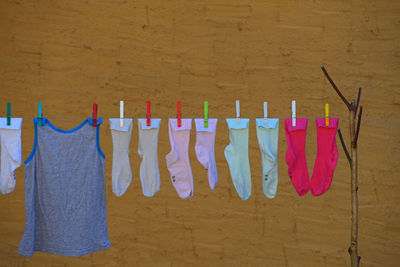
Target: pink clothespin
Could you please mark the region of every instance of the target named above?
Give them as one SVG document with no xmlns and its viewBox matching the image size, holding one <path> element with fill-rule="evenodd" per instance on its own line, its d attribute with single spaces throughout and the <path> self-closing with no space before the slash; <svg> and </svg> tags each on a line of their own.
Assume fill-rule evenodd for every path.
<svg viewBox="0 0 400 267">
<path fill-rule="evenodd" d="M 95 102 L 93 105 L 93 127 L 97 127 L 97 105 Z"/>
<path fill-rule="evenodd" d="M 145 125 L 150 126 L 151 124 L 151 102 L 149 101 L 147 101 L 147 114 L 146 119 L 147 117 L 147 124 Z"/>
<path fill-rule="evenodd" d="M 181 127 L 181 104 L 179 100 L 177 103 L 177 126 L 180 127 Z"/>
</svg>

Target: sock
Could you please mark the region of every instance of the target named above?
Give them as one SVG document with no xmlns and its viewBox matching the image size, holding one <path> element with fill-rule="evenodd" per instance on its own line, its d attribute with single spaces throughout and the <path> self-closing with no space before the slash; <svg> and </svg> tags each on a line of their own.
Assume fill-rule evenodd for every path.
<svg viewBox="0 0 400 267">
<path fill-rule="evenodd" d="M 192 197 L 194 192 L 193 177 L 189 157 L 189 144 L 191 125 L 191 119 L 181 119 L 181 127 L 177 127 L 177 119 L 169 119 L 169 136 L 171 147 L 171 152 L 166 155 L 166 159 L 167 167 L 170 173 L 171 179 L 174 187 L 176 191 L 181 198 L 188 198 Z"/>
<path fill-rule="evenodd" d="M 286 161 L 288 165 L 288 173 L 292 183 L 294 185 L 295 189 L 300 196 L 302 196 L 308 192 L 309 188 L 309 176 L 307 166 L 305 151 L 305 146 L 307 125 L 308 119 L 306 118 L 296 118 L 296 126 L 292 127 L 292 119 L 285 119 L 285 131 L 287 142 L 288 147 L 286 153 Z"/>
<path fill-rule="evenodd" d="M 20 166 L 22 162 L 21 149 L 21 134 L 22 118 L 11 118 L 11 125 L 7 126 L 7 118 L 0 118 L 0 128 L 1 150 L 1 160 L 0 183 L 0 191 L 3 195 L 11 193 L 14 191 L 16 184 L 15 170 Z"/>
<path fill-rule="evenodd" d="M 249 119 L 242 119 L 238 122 L 236 118 L 232 119 L 226 119 L 229 129 L 230 144 L 226 147 L 224 151 L 225 157 L 228 163 L 230 172 L 233 182 L 235 188 L 238 194 L 243 201 L 248 199 L 251 194 L 251 177 L 249 161 L 248 150 L 249 121 Z"/>
<path fill-rule="evenodd" d="M 124 123 L 123 127 L 120 127 L 120 118 L 114 118 L 110 120 L 109 118 L 112 137 L 113 147 L 112 177 L 112 189 L 113 193 L 117 196 L 122 196 L 126 191 L 130 185 L 132 180 L 132 174 L 129 157 L 129 146 L 131 138 L 132 130 L 132 123 L 133 119 L 124 119 Z"/>
<path fill-rule="evenodd" d="M 140 166 L 140 178 L 142 186 L 142 191 L 144 196 L 151 197 L 160 190 L 160 175 L 158 163 L 158 137 L 161 119 L 153 119 L 152 117 L 150 126 L 147 126 L 147 119 L 138 119 L 139 136 L 138 153 L 142 159 Z"/>
<path fill-rule="evenodd" d="M 195 119 L 196 131 L 196 142 L 195 149 L 196 155 L 198 160 L 208 172 L 208 179 L 211 190 L 214 190 L 216 184 L 218 180 L 218 176 L 215 158 L 214 148 L 217 123 L 217 119 L 208 119 L 208 126 L 206 129 L 204 126 L 204 119 Z"/>
<path fill-rule="evenodd" d="M 317 132 L 317 154 L 314 166 L 313 174 L 311 180 L 311 191 L 314 196 L 317 196 L 322 194 L 328 190 L 331 184 L 335 168 L 336 168 L 338 156 L 338 152 L 335 138 L 338 126 L 339 120 L 338 118 L 329 118 L 329 126 L 325 126 L 325 118 L 316 118 Z"/>
<path fill-rule="evenodd" d="M 263 188 L 264 195 L 268 198 L 274 198 L 276 194 L 277 190 L 278 182 L 278 162 L 277 158 L 278 148 L 279 121 L 279 119 L 268 118 L 266 123 L 264 118 L 260 119 L 256 119 L 256 126 L 258 142 L 261 153 L 262 159 L 262 166 Z"/>
</svg>

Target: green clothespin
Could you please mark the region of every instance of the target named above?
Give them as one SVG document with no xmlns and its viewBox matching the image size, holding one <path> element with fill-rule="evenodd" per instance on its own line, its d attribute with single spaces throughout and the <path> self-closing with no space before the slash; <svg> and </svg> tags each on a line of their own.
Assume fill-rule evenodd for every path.
<svg viewBox="0 0 400 267">
<path fill-rule="evenodd" d="M 7 104 L 7 126 L 10 126 L 11 124 L 11 104 L 9 101 Z"/>
<path fill-rule="evenodd" d="M 208 128 L 208 101 L 204 101 L 204 127 L 207 128 Z"/>
<path fill-rule="evenodd" d="M 39 102 L 38 107 L 38 114 L 39 126 L 44 126 L 43 121 L 42 105 L 42 102 Z"/>
</svg>

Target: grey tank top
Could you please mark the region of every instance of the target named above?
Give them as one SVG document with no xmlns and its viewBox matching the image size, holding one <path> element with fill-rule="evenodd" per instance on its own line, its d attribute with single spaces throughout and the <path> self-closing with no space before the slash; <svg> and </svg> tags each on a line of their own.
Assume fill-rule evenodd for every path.
<svg viewBox="0 0 400 267">
<path fill-rule="evenodd" d="M 109 248 L 106 207 L 105 172 L 105 157 L 99 146 L 99 128 L 102 121 L 99 117 L 97 127 L 93 127 L 93 119 L 87 119 L 74 129 L 67 131 L 62 130 L 52 125 L 48 119 L 42 118 L 44 126 L 38 126 L 38 118 L 34 118 L 35 136 L 34 147 L 31 154 L 25 162 L 25 197 L 26 219 L 25 230 L 19 248 L 18 253 L 24 256 L 31 257 L 35 251 L 39 251 L 68 256 L 80 256 Z"/>
</svg>

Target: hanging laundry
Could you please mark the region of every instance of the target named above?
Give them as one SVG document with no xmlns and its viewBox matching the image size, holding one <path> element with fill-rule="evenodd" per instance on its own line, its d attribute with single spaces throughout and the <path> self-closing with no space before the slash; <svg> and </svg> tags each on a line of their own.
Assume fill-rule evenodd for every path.
<svg viewBox="0 0 400 267">
<path fill-rule="evenodd" d="M 339 118 L 330 118 L 328 127 L 327 125 L 326 127 L 325 118 L 316 118 L 317 134 L 317 153 L 314 166 L 313 174 L 311 180 L 311 191 L 314 196 L 320 195 L 326 192 L 329 188 L 331 184 L 335 168 L 336 168 L 338 156 L 338 152 L 335 138 L 338 127 L 339 122 Z"/>
<path fill-rule="evenodd" d="M 296 118 L 296 126 L 293 126 L 292 119 L 285 119 L 285 131 L 287 142 L 286 161 L 288 165 L 288 173 L 292 183 L 295 188 L 296 192 L 301 196 L 305 195 L 308 191 L 310 186 L 309 177 L 307 166 L 305 150 L 306 134 L 308 118 Z"/>
<path fill-rule="evenodd" d="M 102 122 L 101 118 L 96 119 L 96 127 L 93 126 L 94 119 L 87 119 L 74 129 L 67 131 L 57 128 L 46 118 L 42 118 L 43 126 L 38 126 L 38 119 L 34 118 L 35 133 L 34 146 L 31 154 L 25 162 L 25 199 L 26 219 L 25 230 L 18 250 L 19 254 L 28 257 L 33 256 L 34 251 L 39 251 L 68 256 L 80 256 L 109 248 L 110 244 L 108 238 L 106 206 L 105 156 L 100 149 L 99 140 L 99 128 Z"/>
<path fill-rule="evenodd" d="M 277 157 L 278 151 L 279 120 L 280 119 L 268 118 L 269 119 L 261 118 L 257 118 L 256 121 L 256 129 L 259 147 L 261 152 L 262 162 L 262 176 L 263 182 L 262 186 L 264 195 L 268 198 L 274 198 L 276 194 L 277 190 L 278 182 L 278 161 Z"/>
<path fill-rule="evenodd" d="M 241 119 L 234 118 L 230 119 L 226 119 L 228 126 L 229 130 L 230 144 L 225 148 L 224 153 L 229 166 L 229 168 L 233 183 L 237 192 L 242 200 L 246 200 L 250 197 L 251 193 L 251 177 L 248 150 L 249 126 L 249 119 Z"/>
<path fill-rule="evenodd" d="M 178 127 L 178 119 L 169 119 L 169 135 L 171 150 L 166 156 L 167 167 L 170 173 L 172 183 L 179 196 L 184 199 L 192 197 L 194 193 L 193 176 L 190 163 L 189 156 L 189 144 L 191 125 L 192 119 L 181 119 L 181 125 L 182 126 Z"/>
<path fill-rule="evenodd" d="M 16 184 L 15 170 L 20 166 L 22 162 L 21 155 L 21 134 L 22 118 L 10 118 L 10 125 L 7 125 L 7 118 L 0 118 L 0 130 L 1 152 L 1 160 L 0 183 L 0 191 L 3 195 L 11 193 L 14 191 Z"/>
<path fill-rule="evenodd" d="M 123 119 L 123 124 L 121 127 L 119 118 L 109 118 L 112 137 L 113 149 L 112 174 L 112 189 L 113 193 L 117 196 L 122 196 L 126 192 L 130 185 L 132 180 L 132 172 L 129 157 L 129 147 L 131 139 L 132 131 L 132 125 L 133 119 Z"/>
<path fill-rule="evenodd" d="M 198 160 L 208 172 L 208 179 L 211 190 L 214 190 L 215 186 L 218 181 L 218 174 L 216 165 L 214 148 L 215 144 L 215 139 L 217 123 L 218 119 L 208 119 L 208 124 L 206 128 L 204 125 L 204 119 L 195 119 L 196 131 L 196 141 L 195 148 L 196 156 Z"/>
<path fill-rule="evenodd" d="M 158 161 L 158 137 L 161 119 L 156 119 L 152 118 L 149 126 L 147 126 L 147 119 L 138 119 L 139 138 L 138 151 L 139 156 L 143 159 L 140 165 L 140 178 L 142 186 L 142 191 L 144 196 L 151 197 L 157 193 L 160 189 L 160 175 Z"/>
</svg>

